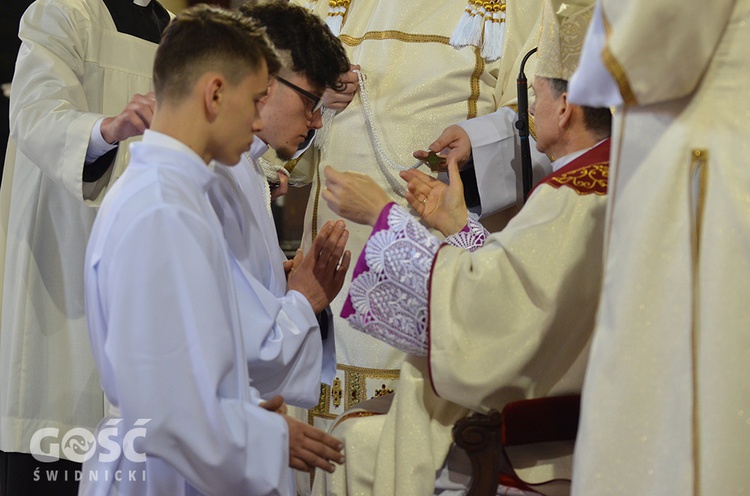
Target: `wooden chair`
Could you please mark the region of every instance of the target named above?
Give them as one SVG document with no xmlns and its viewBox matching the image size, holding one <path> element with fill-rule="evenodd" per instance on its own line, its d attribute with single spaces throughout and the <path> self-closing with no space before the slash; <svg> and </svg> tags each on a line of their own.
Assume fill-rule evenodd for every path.
<svg viewBox="0 0 750 496">
<path fill-rule="evenodd" d="M 453 437 L 456 444 L 467 452 L 472 468 L 472 477 L 467 496 L 486 496 L 495 494 L 499 483 L 526 490 L 534 490 L 516 475 L 506 451 L 506 447 L 562 441 L 575 441 L 578 426 L 580 407 L 580 395 L 571 395 L 518 401 L 507 404 L 500 413 L 494 409 L 488 414 L 473 414 L 458 421 L 453 430 Z M 501 472 L 502 465 L 511 468 Z"/>
</svg>

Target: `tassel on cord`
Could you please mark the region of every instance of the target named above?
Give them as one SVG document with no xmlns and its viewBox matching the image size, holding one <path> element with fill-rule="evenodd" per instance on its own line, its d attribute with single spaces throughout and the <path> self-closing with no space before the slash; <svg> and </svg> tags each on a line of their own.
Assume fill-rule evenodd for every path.
<svg viewBox="0 0 750 496">
<path fill-rule="evenodd" d="M 470 45 L 478 47 L 481 46 L 483 22 L 484 0 L 469 0 L 469 1 L 451 37 L 450 44 L 455 47 L 459 48 Z"/>
<path fill-rule="evenodd" d="M 346 13 L 351 0 L 329 0 L 329 11 L 325 21 L 334 35 L 339 36 L 341 32 L 344 17 Z"/>
<path fill-rule="evenodd" d="M 474 7 L 474 2 L 470 1 L 467 5 L 450 39 L 450 44 L 456 48 L 460 48 L 468 45 L 469 31 L 472 24 L 472 19 L 476 14 L 476 10 Z"/>
<path fill-rule="evenodd" d="M 323 107 L 322 118 L 322 127 L 316 131 L 315 137 L 313 143 L 321 152 L 325 154 L 330 137 L 333 120 L 336 114 L 335 110 Z"/>
<path fill-rule="evenodd" d="M 506 4 L 504 0 L 469 0 L 467 5 L 450 39 L 450 44 L 456 48 L 472 45 L 482 49 L 481 56 L 490 62 L 501 58 L 505 34 L 505 16 Z"/>
<path fill-rule="evenodd" d="M 485 15 L 484 30 L 484 38 L 482 46 L 481 55 L 484 59 L 490 62 L 499 59 L 502 55 L 506 27 L 505 24 L 505 3 L 495 2 L 487 6 L 487 11 Z"/>
<path fill-rule="evenodd" d="M 317 4 L 317 0 L 309 0 L 304 6 L 304 8 L 310 12 L 313 12 Z"/>
<path fill-rule="evenodd" d="M 484 20 L 486 13 L 485 2 L 480 2 L 477 8 L 477 14 L 472 17 L 469 35 L 468 44 L 477 47 L 481 47 L 482 43 L 484 27 Z"/>
</svg>

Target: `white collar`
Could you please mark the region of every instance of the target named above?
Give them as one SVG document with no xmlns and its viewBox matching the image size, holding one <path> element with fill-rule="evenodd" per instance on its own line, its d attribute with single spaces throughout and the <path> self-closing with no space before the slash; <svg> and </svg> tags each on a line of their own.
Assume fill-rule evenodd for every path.
<svg viewBox="0 0 750 496">
<path fill-rule="evenodd" d="M 590 150 L 601 144 L 605 139 L 595 144 L 594 146 L 573 152 L 562 157 L 556 160 L 551 164 L 553 173 L 557 171 Z"/>
<path fill-rule="evenodd" d="M 151 129 L 148 129 L 144 131 L 142 142 L 148 144 L 163 147 L 189 155 L 205 164 L 202 158 L 192 149 L 182 142 L 168 135 Z"/>
<path fill-rule="evenodd" d="M 151 2 L 151 0 L 133 0 L 133 3 L 136 5 L 143 7 L 147 7 Z"/>
<path fill-rule="evenodd" d="M 265 142 L 256 135 L 255 134 L 253 141 L 250 148 L 248 152 L 254 161 L 257 161 L 261 156 L 265 154 L 269 147 Z"/>
</svg>

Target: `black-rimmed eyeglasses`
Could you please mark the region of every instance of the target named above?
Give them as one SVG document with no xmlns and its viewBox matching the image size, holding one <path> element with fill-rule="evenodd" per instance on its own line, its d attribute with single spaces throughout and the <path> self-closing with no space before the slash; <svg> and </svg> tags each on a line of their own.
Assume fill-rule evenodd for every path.
<svg viewBox="0 0 750 496">
<path fill-rule="evenodd" d="M 310 92 L 302 88 L 279 76 L 276 76 L 276 79 L 281 83 L 294 90 L 294 91 L 310 100 L 313 104 L 311 112 L 312 116 L 323 106 L 323 102 L 322 98 L 317 96 Z"/>
</svg>

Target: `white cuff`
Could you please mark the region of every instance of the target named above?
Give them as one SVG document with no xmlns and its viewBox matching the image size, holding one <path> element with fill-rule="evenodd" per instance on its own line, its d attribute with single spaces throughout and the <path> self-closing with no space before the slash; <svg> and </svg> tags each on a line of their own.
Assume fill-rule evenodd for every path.
<svg viewBox="0 0 750 496">
<path fill-rule="evenodd" d="M 92 129 L 86 153 L 85 162 L 86 165 L 93 163 L 97 159 L 109 151 L 117 147 L 119 143 L 110 144 L 102 137 L 100 128 L 104 118 L 104 117 L 97 120 Z"/>
</svg>

